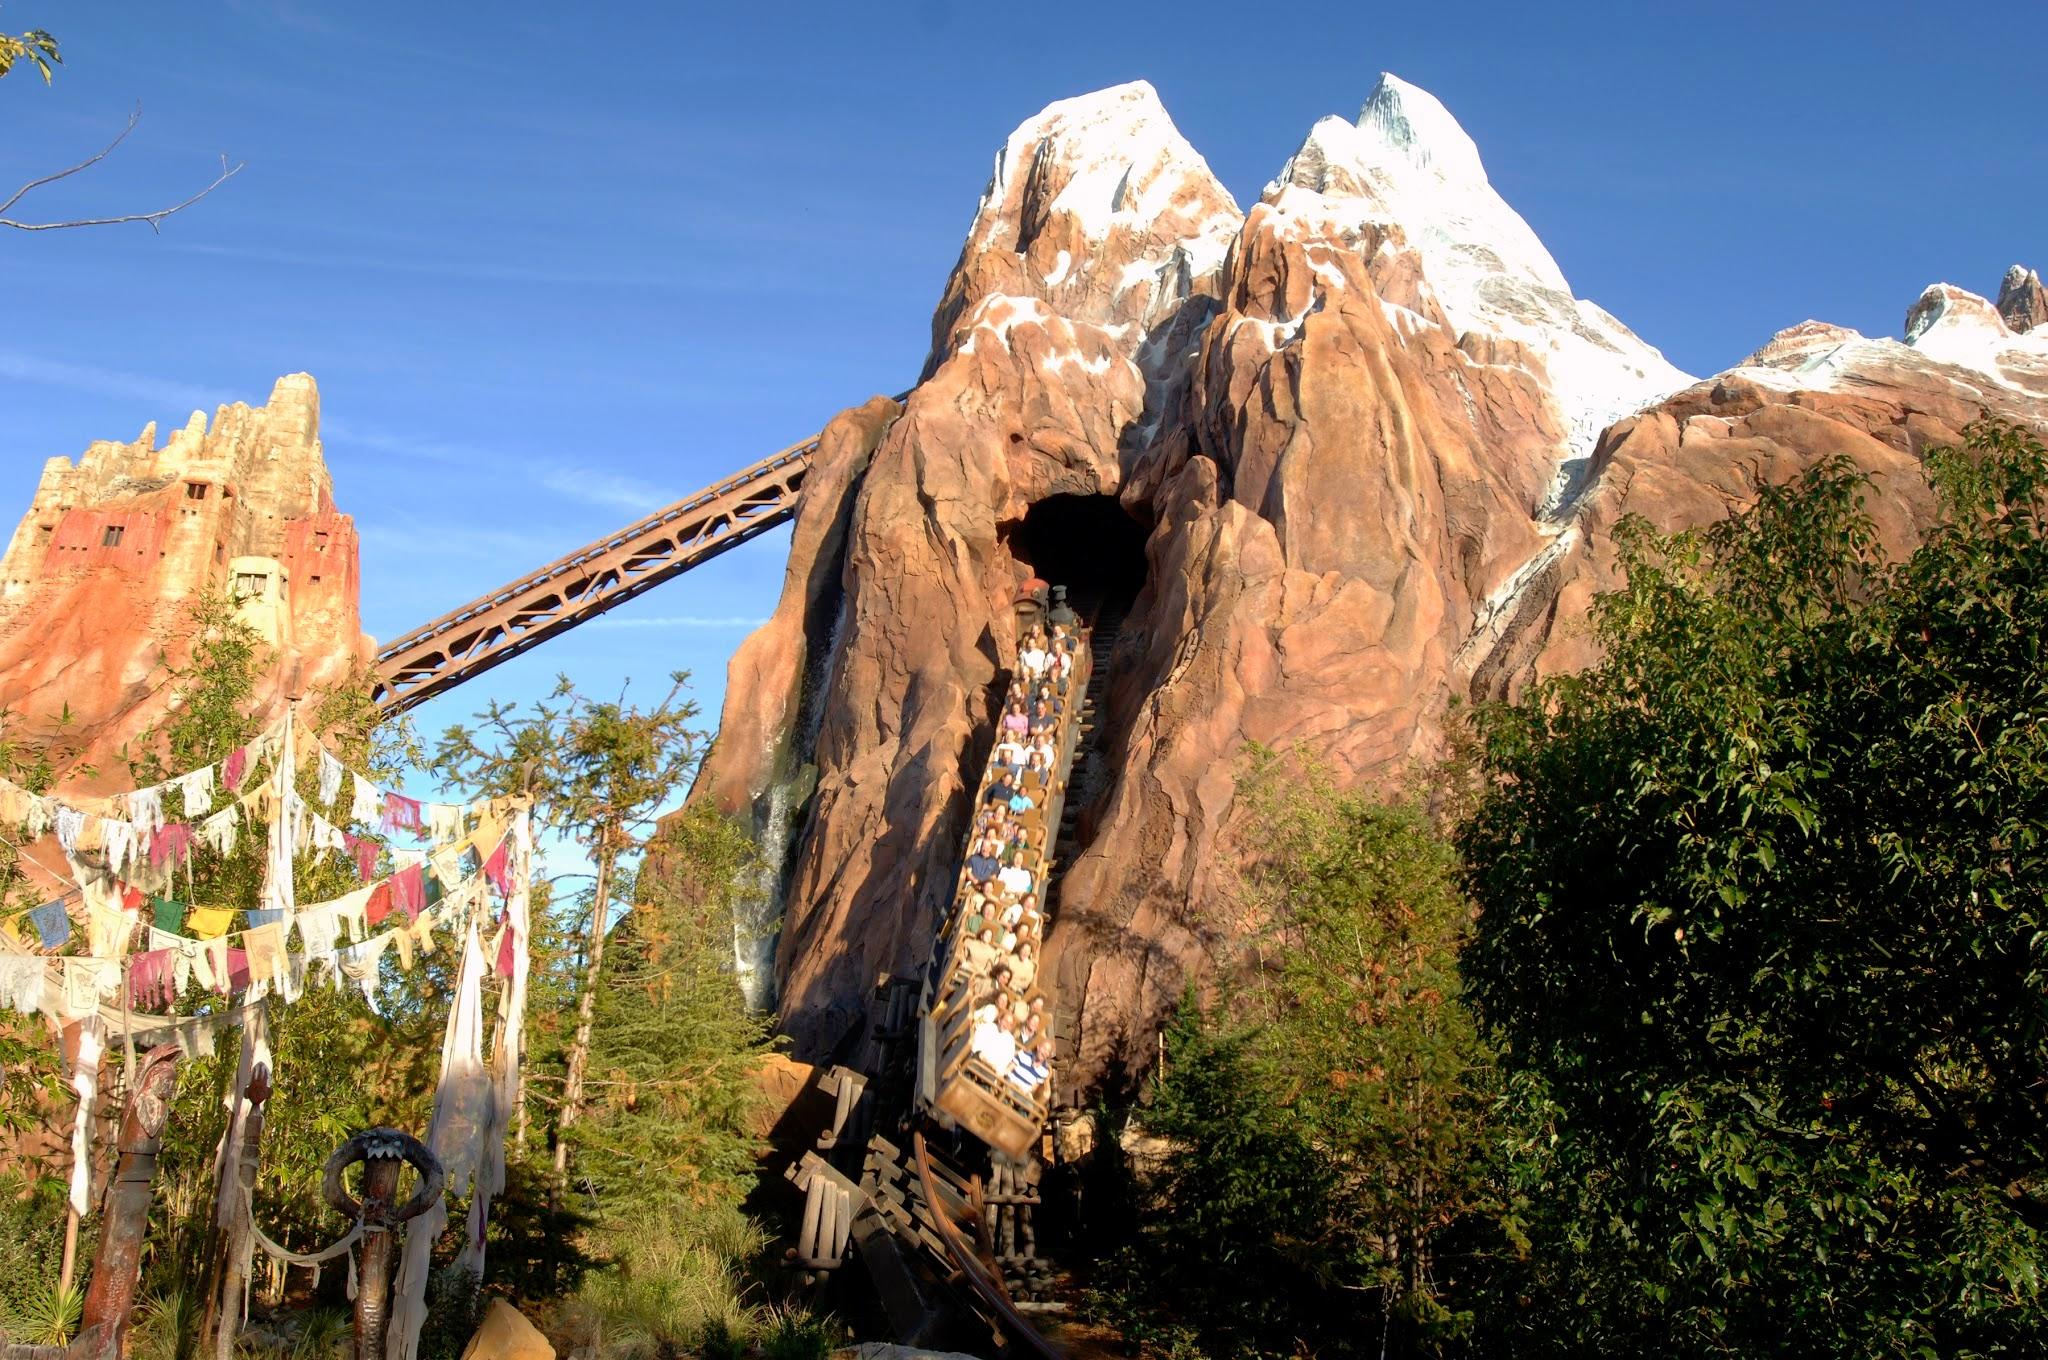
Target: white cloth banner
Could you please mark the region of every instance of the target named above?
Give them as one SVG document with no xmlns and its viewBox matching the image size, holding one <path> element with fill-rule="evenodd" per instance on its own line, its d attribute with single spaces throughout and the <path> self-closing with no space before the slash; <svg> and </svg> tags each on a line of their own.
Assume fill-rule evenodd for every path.
<svg viewBox="0 0 2048 1360">
<path fill-rule="evenodd" d="M 504 1190 L 506 1182 L 505 1143 L 520 1099 L 520 1074 L 523 1057 L 523 1023 L 529 976 L 531 833 L 529 810 L 522 807 L 512 815 L 510 868 L 513 890 L 507 902 L 504 929 L 512 934 L 512 971 L 500 994 L 499 1027 L 490 1062 L 492 1093 L 489 1127 L 483 1138 L 482 1159 L 468 1213 L 464 1246 L 457 1263 L 480 1281 L 484 1273 L 486 1232 L 491 1201 Z"/>
<path fill-rule="evenodd" d="M 381 790 L 358 774 L 351 772 L 353 796 L 349 820 L 365 826 L 375 826 L 382 817 L 384 809 L 383 794 Z"/>
<path fill-rule="evenodd" d="M 198 818 L 206 816 L 211 808 L 215 792 L 215 767 L 208 766 L 183 776 L 177 783 L 182 794 L 184 812 L 187 818 Z"/>
<path fill-rule="evenodd" d="M 81 1021 L 76 1063 L 70 1084 L 77 1096 L 78 1106 L 71 1140 L 72 1162 L 69 1184 L 69 1200 L 72 1210 L 82 1217 L 90 1212 L 92 1108 L 97 1092 L 97 1077 L 99 1061 L 104 1049 L 100 1022 L 96 1016 Z"/>
<path fill-rule="evenodd" d="M 457 986 L 444 1039 L 440 1076 L 427 1143 L 446 1171 L 446 1189 L 439 1201 L 408 1224 L 395 1283 L 387 1337 L 387 1354 L 394 1360 L 417 1360 L 419 1337 L 427 1314 L 426 1299 L 432 1245 L 448 1225 L 447 1198 L 467 1194 L 478 1169 L 479 1144 L 490 1121 L 491 1083 L 482 1060 L 481 983 L 485 966 L 474 913 L 469 914 L 464 927 Z"/>
</svg>

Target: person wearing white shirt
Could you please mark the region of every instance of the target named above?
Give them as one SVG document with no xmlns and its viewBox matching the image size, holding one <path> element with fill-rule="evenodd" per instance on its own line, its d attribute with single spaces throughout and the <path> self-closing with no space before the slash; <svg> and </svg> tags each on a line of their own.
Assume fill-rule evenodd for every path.
<svg viewBox="0 0 2048 1360">
<path fill-rule="evenodd" d="M 972 1053 L 983 1060 L 997 1073 L 1006 1073 L 1016 1055 L 1015 1020 L 1007 1013 L 1001 1013 L 992 1025 L 976 1025 L 970 1043 Z"/>
<path fill-rule="evenodd" d="M 1013 862 L 998 872 L 997 878 L 1011 896 L 1020 896 L 1031 891 L 1033 881 L 1031 873 L 1021 863 Z"/>
</svg>

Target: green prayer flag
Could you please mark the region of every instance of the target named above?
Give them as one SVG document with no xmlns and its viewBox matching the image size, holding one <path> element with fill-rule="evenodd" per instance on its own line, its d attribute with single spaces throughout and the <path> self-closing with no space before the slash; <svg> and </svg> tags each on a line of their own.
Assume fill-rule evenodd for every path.
<svg viewBox="0 0 2048 1360">
<path fill-rule="evenodd" d="M 166 933 L 179 933 L 184 919 L 184 904 L 168 899 L 153 896 L 149 899 L 152 907 L 155 928 Z"/>
</svg>

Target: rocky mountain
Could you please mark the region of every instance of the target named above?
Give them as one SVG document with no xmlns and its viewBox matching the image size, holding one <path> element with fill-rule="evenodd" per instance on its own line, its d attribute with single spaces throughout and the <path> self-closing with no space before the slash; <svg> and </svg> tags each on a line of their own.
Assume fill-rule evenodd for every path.
<svg viewBox="0 0 2048 1360">
<path fill-rule="evenodd" d="M 267 706 L 339 679 L 374 653 L 360 626 L 358 542 L 352 519 L 336 510 L 319 439 L 319 396 L 310 375 L 279 378 L 267 406 L 223 405 L 210 423 L 201 411 L 159 445 L 153 422 L 133 442 L 96 441 L 76 460 L 57 456 L 46 463 L 34 498 L 0 560 L 0 706 L 15 725 L 10 734 L 67 754 L 59 775 L 82 789 L 131 786 L 121 752 L 135 736 L 160 720 L 179 699 L 163 665 L 185 657 L 191 602 L 204 592 L 227 596 L 277 650 L 261 698 Z"/>
<path fill-rule="evenodd" d="M 1011 601 L 1030 576 L 1069 583 L 1106 622 L 1100 663 L 1111 667 L 1105 748 L 1079 777 L 1087 806 L 1062 879 L 1049 952 L 1069 1089 L 1142 1062 L 1163 1015 L 1241 927 L 1230 888 L 1236 781 L 1247 743 L 1304 744 L 1351 781 L 1390 786 L 1438 751 L 1446 705 L 1590 660 L 1581 621 L 1591 595 L 1615 582 L 1612 525 L 1632 511 L 1670 529 L 1720 518 L 1824 455 L 1845 450 L 1874 476 L 1885 535 L 1903 545 L 1931 510 L 1918 459 L 1983 409 L 2048 420 L 2037 281 L 2010 276 L 1999 305 L 1943 284 L 1914 303 L 1902 340 L 1874 340 L 1813 321 L 1781 333 L 1735 369 L 1695 382 L 1596 304 L 1578 297 L 1533 232 L 1491 187 L 1475 145 L 1435 97 L 1387 75 L 1354 121 L 1320 120 L 1250 210 L 1240 210 L 1142 82 L 1053 104 L 1004 144 L 938 308 L 924 380 L 903 405 L 878 398 L 832 422 L 801 511 L 780 606 L 734 659 L 721 735 L 697 791 L 749 816 L 782 866 L 763 886 L 763 924 L 780 919 L 779 941 L 760 960 L 803 1057 L 823 1053 L 857 1022 L 878 976 L 915 970 L 954 874 L 970 783 L 990 738 L 990 687 L 1016 650 Z"/>
</svg>

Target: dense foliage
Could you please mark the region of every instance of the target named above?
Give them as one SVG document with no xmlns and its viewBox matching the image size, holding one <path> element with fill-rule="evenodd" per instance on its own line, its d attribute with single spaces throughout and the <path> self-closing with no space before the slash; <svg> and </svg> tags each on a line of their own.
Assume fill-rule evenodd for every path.
<svg viewBox="0 0 2048 1360">
<path fill-rule="evenodd" d="M 1107 1273 L 1117 1320 L 1175 1349 L 1213 1356 L 1406 1352 L 1456 1344 L 1472 1327 L 1460 1305 L 1476 1262 L 1500 1247 L 1485 1143 L 1492 1097 L 1491 1059 L 1462 998 L 1455 960 L 1471 922 L 1454 855 L 1419 806 L 1336 793 L 1321 775 L 1260 754 L 1242 790 L 1254 807 L 1241 909 L 1262 922 L 1224 999 L 1207 1009 L 1190 1001 L 1167 1037 L 1162 1071 L 1137 1124 L 1159 1146 L 1140 1162 L 1141 1234 Z"/>
<path fill-rule="evenodd" d="M 1549 1217 L 1538 1226 L 1549 1308 L 1526 1339 L 1568 1354 L 2038 1355 L 2048 1335 L 2042 1273 L 2048 1266 L 2048 806 L 2048 548 L 2040 520 L 2048 457 L 2035 439 L 1988 423 L 1973 430 L 1970 449 L 1931 457 L 1945 522 L 1905 561 L 1878 560 L 1858 478 L 1846 462 L 1826 464 L 1723 526 L 1669 539 L 1629 526 L 1626 589 L 1600 600 L 1593 619 L 1607 659 L 1591 672 L 1550 682 L 1486 723 L 1487 792 L 1462 837 L 1482 915 L 1465 970 L 1511 1064 L 1541 1080 L 1548 1096 L 1529 1107 L 1556 1135 L 1553 1154 L 1524 1164 L 1541 1181 Z"/>
</svg>

